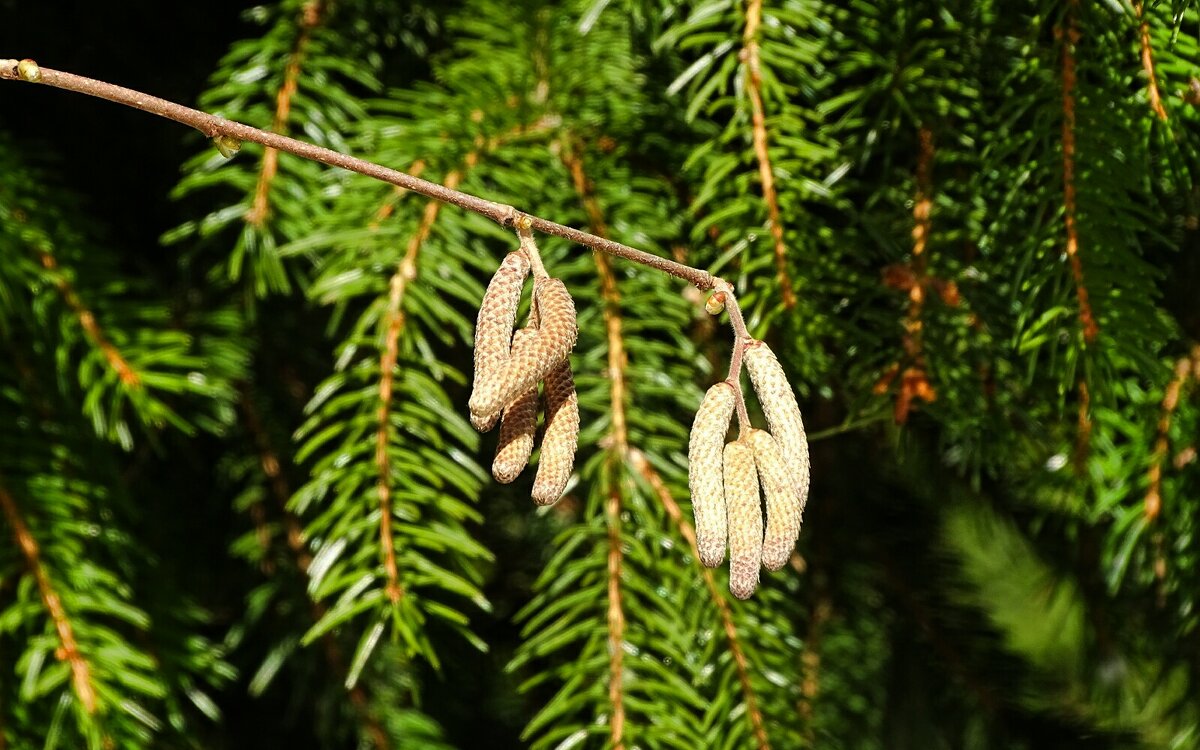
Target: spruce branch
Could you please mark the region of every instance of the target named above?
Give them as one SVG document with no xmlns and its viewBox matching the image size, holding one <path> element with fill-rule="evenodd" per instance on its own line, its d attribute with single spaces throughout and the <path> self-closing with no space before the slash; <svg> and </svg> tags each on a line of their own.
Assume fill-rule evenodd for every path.
<svg viewBox="0 0 1200 750">
<path fill-rule="evenodd" d="M 1075 284 L 1084 339 L 1088 343 L 1092 343 L 1100 332 L 1090 304 L 1088 290 L 1085 284 L 1082 261 L 1080 257 L 1076 210 L 1076 58 L 1075 49 L 1080 36 L 1075 16 L 1078 10 L 1076 0 L 1072 0 L 1067 10 L 1064 29 L 1060 30 L 1063 46 L 1062 69 L 1062 142 L 1064 209 L 1064 218 L 1066 234 L 1066 248 Z"/>
<path fill-rule="evenodd" d="M 608 345 L 608 375 L 611 385 L 612 425 L 609 437 L 618 456 L 624 458 L 628 448 L 628 434 L 625 410 L 626 399 L 625 372 L 628 362 L 622 335 L 622 323 L 620 305 L 620 295 L 615 276 L 606 257 L 598 255 L 595 259 L 601 288 L 601 295 L 604 305 L 603 317 Z M 588 217 L 589 227 L 594 233 L 602 237 L 607 236 L 608 230 L 599 202 L 595 195 L 592 184 L 587 176 L 580 151 L 577 147 L 564 149 L 562 158 L 571 175 L 572 183 Z"/>
<path fill-rule="evenodd" d="M 49 251 L 42 249 L 37 252 L 42 265 L 51 276 L 55 287 L 67 305 L 75 315 L 87 337 L 100 352 L 122 384 L 133 391 L 142 387 L 141 377 L 107 335 L 97 321 L 94 313 L 82 300 L 69 280 L 60 269 L 56 259 Z"/>
<path fill-rule="evenodd" d="M 134 90 L 74 74 L 38 66 L 30 60 L 0 59 L 0 79 L 35 82 L 104 99 L 166 118 L 194 128 L 210 139 L 222 138 L 248 141 L 314 161 L 362 174 L 481 215 L 505 227 L 514 227 L 519 217 L 526 216 L 532 229 L 655 269 L 686 281 L 705 291 L 715 288 L 720 279 L 705 271 L 521 211 L 512 206 L 488 200 L 332 150 L 232 121 Z"/>
<path fill-rule="evenodd" d="M 670 519 L 676 524 L 682 537 L 687 541 L 693 557 L 697 562 L 707 590 L 720 619 L 736 669 L 749 721 L 759 750 L 767 750 L 771 748 L 764 721 L 749 674 L 749 663 L 742 645 L 729 603 L 720 592 L 711 569 L 700 564 L 700 556 L 695 529 L 686 519 L 666 483 L 641 450 L 631 447 L 629 454 L 631 465 L 651 487 Z"/>
<path fill-rule="evenodd" d="M 60 644 L 59 659 L 67 661 L 70 667 L 74 692 L 88 714 L 94 714 L 98 707 L 98 699 L 91 675 L 89 663 L 80 651 L 74 633 L 74 628 L 41 560 L 39 545 L 26 524 L 14 497 L 0 483 L 0 506 L 11 528 L 15 540 L 36 583 L 43 603 L 55 628 Z"/>
<path fill-rule="evenodd" d="M 324 18 L 327 5 L 323 0 L 309 0 L 301 10 L 300 27 L 298 35 L 284 72 L 283 82 L 277 93 L 272 129 L 276 133 L 286 133 L 293 98 L 297 92 L 300 72 L 311 36 Z M 263 154 L 251 209 L 246 216 L 246 221 L 256 227 L 262 227 L 270 212 L 269 196 L 271 187 L 278 168 L 278 150 L 267 147 Z"/>
<path fill-rule="evenodd" d="M 624 636 L 626 624 L 622 602 L 621 583 L 622 560 L 620 466 L 629 456 L 626 402 L 625 371 L 628 362 L 621 330 L 620 295 L 612 269 L 606 257 L 598 254 L 595 258 L 600 285 L 608 353 L 608 377 L 610 381 L 611 426 L 607 439 L 609 455 L 608 469 L 611 473 L 605 507 L 605 513 L 608 530 L 607 581 L 608 605 L 607 611 L 608 647 L 610 657 L 608 693 L 613 712 L 610 721 L 610 739 L 613 750 L 624 750 L 624 733 L 625 711 L 623 690 L 624 674 Z M 586 174 L 578 144 L 562 150 L 562 158 L 571 175 L 573 187 L 587 214 L 590 228 L 601 237 L 608 233 L 602 209 Z"/>
<path fill-rule="evenodd" d="M 762 14 L 762 0 L 748 0 L 745 11 L 745 23 L 741 57 L 745 64 L 746 76 L 745 88 L 751 105 L 753 148 L 758 165 L 764 201 L 767 205 L 769 226 L 774 243 L 774 254 L 782 298 L 785 308 L 791 311 L 797 302 L 786 263 L 786 248 L 772 164 L 768 148 L 768 136 L 762 92 L 761 60 L 758 39 Z"/>
<path fill-rule="evenodd" d="M 1168 119 L 1168 115 L 1162 102 L 1156 76 L 1151 41 L 1149 22 L 1144 13 L 1144 0 L 1132 0 L 1133 7 L 1139 23 L 1139 32 L 1142 64 L 1147 78 L 1147 88 L 1150 107 L 1157 117 L 1165 123 Z"/>
<path fill-rule="evenodd" d="M 1175 365 L 1172 378 L 1164 390 L 1157 427 L 1157 435 L 1147 476 L 1148 489 L 1143 502 L 1145 519 L 1149 522 L 1153 522 L 1160 517 L 1162 505 L 1162 480 L 1163 466 L 1169 450 L 1169 434 L 1174 414 L 1179 404 L 1182 388 L 1190 378 L 1200 379 L 1200 346 L 1195 346 L 1188 355 L 1180 358 Z"/>
</svg>

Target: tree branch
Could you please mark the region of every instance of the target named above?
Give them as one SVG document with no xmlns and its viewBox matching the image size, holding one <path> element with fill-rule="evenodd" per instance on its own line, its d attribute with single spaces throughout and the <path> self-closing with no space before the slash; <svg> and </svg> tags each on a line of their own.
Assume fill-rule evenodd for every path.
<svg viewBox="0 0 1200 750">
<path fill-rule="evenodd" d="M 88 662 L 81 653 L 74 635 L 74 629 L 59 596 L 55 590 L 41 561 L 40 550 L 13 497 L 4 487 L 0 484 L 0 507 L 12 530 L 15 540 L 36 583 L 44 605 L 56 630 L 61 647 L 56 654 L 57 658 L 68 662 L 72 675 L 73 690 L 88 714 L 95 714 L 98 708 L 98 698 L 94 687 Z"/>
<path fill-rule="evenodd" d="M 326 8 L 323 0 L 310 0 L 301 10 L 300 29 L 291 55 L 285 68 L 283 83 L 276 95 L 276 105 L 272 127 L 275 132 L 286 132 L 291 109 L 292 100 L 298 89 L 299 76 L 308 44 L 312 34 L 322 19 Z M 270 210 L 269 197 L 271 185 L 278 170 L 278 151 L 269 148 L 264 152 L 251 210 L 246 217 L 246 221 L 256 227 L 261 227 L 268 217 Z"/>
<path fill-rule="evenodd" d="M 762 9 L 762 0 L 748 0 L 745 11 L 746 24 L 744 28 L 742 57 L 746 67 L 746 82 L 745 87 L 751 106 L 753 147 L 758 166 L 764 201 L 768 210 L 769 229 L 772 234 L 777 272 L 783 302 L 786 309 L 791 310 L 797 303 L 786 261 L 787 252 L 772 165 L 768 148 L 768 136 L 762 92 L 761 62 L 757 37 L 761 23 Z"/>
<path fill-rule="evenodd" d="M 1156 78 L 1149 23 L 1144 13 L 1144 2 L 1140 0 L 1133 0 L 1133 6 L 1139 22 L 1139 32 L 1142 64 L 1147 77 L 1147 88 L 1150 107 L 1157 117 L 1165 123 L 1168 119 L 1168 115 L 1162 102 Z"/>
<path fill-rule="evenodd" d="M 1077 0 L 1072 0 L 1069 5 L 1065 21 L 1065 29 L 1061 31 L 1063 47 L 1062 72 L 1062 96 L 1063 106 L 1062 139 L 1064 198 L 1064 217 L 1066 232 L 1066 248 L 1076 288 L 1081 323 L 1085 342 L 1093 343 L 1100 331 L 1090 304 L 1088 290 L 1084 282 L 1084 273 L 1079 251 L 1079 241 L 1076 216 L 1076 102 L 1075 87 L 1077 82 L 1075 48 L 1080 36 L 1075 19 Z"/>
<path fill-rule="evenodd" d="M 0 79 L 35 82 L 104 99 L 176 121 L 194 128 L 210 138 L 221 137 L 253 142 L 301 157 L 368 176 L 481 215 L 505 227 L 514 227 L 519 216 L 527 216 L 532 229 L 661 271 L 686 281 L 705 291 L 714 288 L 721 280 L 705 271 L 539 217 L 525 214 L 512 206 L 487 200 L 332 150 L 235 122 L 137 91 L 69 73 L 41 67 L 29 60 L 0 59 Z"/>
</svg>

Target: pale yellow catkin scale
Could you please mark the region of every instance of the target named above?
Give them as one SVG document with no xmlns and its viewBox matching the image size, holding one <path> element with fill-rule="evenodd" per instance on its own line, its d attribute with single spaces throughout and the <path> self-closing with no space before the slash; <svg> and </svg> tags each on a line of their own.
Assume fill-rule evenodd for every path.
<svg viewBox="0 0 1200 750">
<path fill-rule="evenodd" d="M 718 382 L 708 390 L 696 414 L 689 439 L 689 485 L 694 516 L 698 552 L 701 563 L 708 567 L 718 567 L 724 559 L 727 536 L 726 504 L 723 477 L 723 452 L 726 435 L 735 405 L 735 391 L 728 382 Z"/>
<path fill-rule="evenodd" d="M 536 385 L 520 395 L 505 408 L 501 419 L 499 440 L 492 470 L 493 477 L 500 483 L 511 483 L 527 466 L 534 444 L 537 420 L 538 393 Z M 525 328 L 516 332 L 513 341 L 514 346 L 536 333 L 533 329 Z"/>
<path fill-rule="evenodd" d="M 766 505 L 766 524 L 763 542 L 762 561 L 764 567 L 772 571 L 781 569 L 790 558 L 799 534 L 800 526 L 799 496 L 781 447 L 771 435 L 764 431 L 755 429 L 750 431 L 747 438 L 753 450 L 755 462 Z"/>
<path fill-rule="evenodd" d="M 523 253 L 514 252 L 507 255 L 489 283 L 478 313 L 475 334 L 474 375 L 471 399 L 473 404 L 483 388 L 501 375 L 509 358 L 515 320 L 525 279 L 531 266 Z M 490 431 L 499 417 L 501 408 L 512 400 L 515 394 L 493 409 L 486 411 L 471 410 L 471 424 L 481 432 Z"/>
<path fill-rule="evenodd" d="M 748 599 L 758 586 L 763 543 L 763 522 L 759 494 L 759 484 L 752 447 L 745 439 L 725 445 L 723 456 L 725 493 L 730 555 L 729 587 L 732 594 L 739 599 Z"/>
<path fill-rule="evenodd" d="M 798 503 L 796 524 L 800 523 L 803 510 L 807 500 L 810 482 L 810 464 L 808 443 L 799 407 L 785 372 L 774 354 L 764 342 L 754 340 L 746 348 L 744 358 L 753 386 L 769 427 L 769 431 L 779 444 L 787 461 L 797 491 Z"/>
<path fill-rule="evenodd" d="M 545 377 L 544 395 L 546 404 L 546 427 L 543 435 L 538 468 L 532 492 L 533 500 L 539 505 L 553 504 L 561 497 L 572 474 L 580 424 L 578 400 L 569 359 Z"/>
<path fill-rule="evenodd" d="M 537 335 L 512 348 L 505 367 L 497 375 L 484 378 L 472 394 L 469 405 L 473 420 L 484 420 L 499 412 L 504 405 L 543 379 L 565 361 L 575 344 L 578 334 L 574 304 L 565 286 L 560 280 L 546 277 L 536 279 L 534 290 L 539 318 L 539 327 Z"/>
</svg>

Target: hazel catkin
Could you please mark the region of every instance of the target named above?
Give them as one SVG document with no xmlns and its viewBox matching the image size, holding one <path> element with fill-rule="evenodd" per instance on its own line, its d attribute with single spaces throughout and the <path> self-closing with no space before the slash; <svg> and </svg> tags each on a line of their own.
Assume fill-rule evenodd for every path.
<svg viewBox="0 0 1200 750">
<path fill-rule="evenodd" d="M 694 516 L 698 552 L 701 563 L 708 567 L 718 567 L 724 559 L 727 535 L 726 505 L 722 463 L 726 435 L 735 405 L 735 391 L 729 383 L 723 381 L 715 384 L 708 390 L 696 414 L 689 439 L 689 485 Z"/>
<path fill-rule="evenodd" d="M 501 420 L 499 440 L 492 468 L 493 477 L 500 483 L 511 483 L 526 468 L 533 448 L 537 421 L 538 392 L 536 384 L 505 407 Z M 535 335 L 535 329 L 524 328 L 517 331 L 513 340 L 514 346 L 529 337 Z"/>
<path fill-rule="evenodd" d="M 569 358 L 546 376 L 544 383 L 544 398 L 546 405 L 546 425 L 542 440 L 538 469 L 533 486 L 532 497 L 538 505 L 551 505 L 560 498 L 572 474 L 580 424 L 578 401 Z"/>
<path fill-rule="evenodd" d="M 758 586 L 763 543 L 763 523 L 759 495 L 759 485 L 753 452 L 748 440 L 740 439 L 726 445 L 723 452 L 724 478 L 730 557 L 729 587 L 732 594 L 739 599 L 748 599 Z"/>
<path fill-rule="evenodd" d="M 762 430 L 754 429 L 749 432 L 747 438 L 753 450 L 755 462 L 766 505 L 766 518 L 762 552 L 762 565 L 772 571 L 781 569 L 789 560 L 799 534 L 801 515 L 797 490 L 781 447 L 770 434 Z"/>
<path fill-rule="evenodd" d="M 499 377 L 509 358 L 515 320 L 525 279 L 531 265 L 523 253 L 514 252 L 507 255 L 488 284 L 477 317 L 474 354 L 474 376 L 471 399 L 473 405 L 482 389 Z M 501 408 L 518 395 L 528 390 L 528 386 L 519 390 L 492 409 L 482 410 L 471 409 L 471 423 L 480 432 L 491 430 L 500 415 Z"/>
<path fill-rule="evenodd" d="M 790 384 L 782 367 L 769 347 L 763 341 L 752 341 L 746 346 L 744 358 L 755 391 L 772 435 L 778 443 L 785 457 L 796 488 L 800 512 L 802 513 L 808 495 L 810 480 L 810 464 L 808 444 L 800 410 Z"/>
<path fill-rule="evenodd" d="M 547 277 L 535 279 L 534 293 L 539 317 L 538 333 L 511 349 L 505 366 L 496 371 L 485 371 L 483 379 L 478 381 L 469 403 L 473 423 L 477 421 L 483 423 L 497 415 L 503 406 L 541 380 L 565 361 L 575 344 L 578 334 L 574 304 L 562 281 Z M 481 374 L 477 363 L 476 376 Z"/>
</svg>

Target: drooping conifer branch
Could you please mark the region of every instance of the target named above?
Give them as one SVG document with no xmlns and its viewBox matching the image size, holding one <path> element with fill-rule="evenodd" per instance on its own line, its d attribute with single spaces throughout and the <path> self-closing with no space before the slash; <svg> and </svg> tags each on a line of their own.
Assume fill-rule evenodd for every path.
<svg viewBox="0 0 1200 750">
<path fill-rule="evenodd" d="M 1189 355 L 1181 358 L 1176 363 L 1172 377 L 1164 391 L 1157 428 L 1157 434 L 1147 475 L 1148 489 L 1143 502 L 1145 518 L 1149 522 L 1153 522 L 1160 516 L 1162 505 L 1162 479 L 1163 467 L 1169 448 L 1169 433 L 1175 411 L 1178 407 L 1182 389 L 1189 378 L 1200 378 L 1200 346 L 1196 346 Z"/>
<path fill-rule="evenodd" d="M 750 677 L 748 663 L 730 606 L 718 587 L 712 570 L 699 564 L 700 556 L 694 527 L 686 519 L 662 477 L 654 468 L 641 450 L 632 447 L 629 452 L 630 463 L 649 485 L 689 546 L 693 558 L 697 563 L 707 590 L 720 619 L 734 663 L 746 708 L 746 715 L 752 730 L 758 750 L 770 750 L 770 744 L 764 721 Z"/>
<path fill-rule="evenodd" d="M 286 132 L 293 99 L 297 91 L 300 74 L 311 35 L 323 20 L 327 4 L 322 0 L 309 0 L 301 10 L 300 27 L 293 49 L 285 68 L 283 82 L 276 95 L 272 131 L 282 134 Z M 271 186 L 278 169 L 278 150 L 268 147 L 263 154 L 251 209 L 246 216 L 246 221 L 256 227 L 261 227 L 270 213 L 269 196 Z"/>
<path fill-rule="evenodd" d="M 113 344 L 96 319 L 95 315 L 80 297 L 64 273 L 60 269 L 54 256 L 46 250 L 39 250 L 38 254 L 42 265 L 52 276 L 54 285 L 67 305 L 72 310 L 85 334 L 102 355 L 113 371 L 124 385 L 132 389 L 141 388 L 141 377 L 125 358 L 117 347 Z"/>
<path fill-rule="evenodd" d="M 761 59 L 758 40 L 762 13 L 762 0 L 747 0 L 742 55 L 746 72 L 745 87 L 751 106 L 753 148 L 758 166 L 764 201 L 767 208 L 769 227 L 774 243 L 774 255 L 782 299 L 786 310 L 796 306 L 796 299 L 787 265 L 787 252 L 769 148 L 762 89 Z"/>
<path fill-rule="evenodd" d="M 1063 111 L 1062 132 L 1064 215 L 1066 235 L 1066 249 L 1076 289 L 1081 323 L 1085 341 L 1089 343 L 1094 341 L 1099 331 L 1090 303 L 1088 290 L 1084 281 L 1084 272 L 1079 250 L 1079 242 L 1076 213 L 1076 64 L 1076 45 L 1080 37 L 1076 22 L 1077 3 L 1073 1 L 1067 11 L 1064 29 L 1062 33 L 1062 107 Z"/>
<path fill-rule="evenodd" d="M 608 529 L 607 582 L 608 601 L 609 699 L 611 706 L 610 739 L 613 750 L 624 750 L 624 731 L 625 711 L 623 691 L 625 618 L 620 584 L 623 555 L 621 533 L 621 473 L 629 452 L 626 413 L 625 373 L 627 357 L 621 331 L 620 294 L 608 258 L 596 254 L 595 259 L 600 283 L 608 353 L 608 377 L 610 381 L 610 400 L 611 424 L 609 433 L 608 494 L 605 504 L 605 513 Z M 586 173 L 578 144 L 563 147 L 562 158 L 570 173 L 575 191 L 587 215 L 591 231 L 602 238 L 607 235 L 607 226 L 603 213 Z"/>
<path fill-rule="evenodd" d="M 92 680 L 90 665 L 79 649 L 69 617 L 41 561 L 39 545 L 25 522 L 15 499 L 4 486 L 0 483 L 0 505 L 27 566 L 37 585 L 40 596 L 53 624 L 58 637 L 60 648 L 56 655 L 59 659 L 67 662 L 70 668 L 74 693 L 88 714 L 94 714 L 98 707 L 97 694 Z"/>
<path fill-rule="evenodd" d="M 380 541 L 383 552 L 385 572 L 388 578 L 387 593 L 393 603 L 398 602 L 404 592 L 400 584 L 392 533 L 391 466 L 388 450 L 390 439 L 390 412 L 400 335 L 405 323 L 403 302 L 409 283 L 416 278 L 418 253 L 431 231 L 440 211 L 441 203 L 431 200 L 426 206 L 417 230 L 410 239 L 404 255 L 390 281 L 388 303 L 385 319 L 384 347 L 380 357 L 379 403 L 377 417 L 375 461 L 377 473 L 377 492 L 381 511 L 380 528 Z M 453 170 L 446 177 L 444 185 L 452 190 L 460 183 L 463 174 L 462 170 Z M 467 169 L 477 161 L 477 152 L 471 152 L 465 162 Z"/>
<path fill-rule="evenodd" d="M 688 282 L 703 290 L 713 289 L 722 281 L 705 271 L 521 211 L 512 206 L 477 197 L 405 173 L 315 145 L 232 121 L 137 91 L 77 75 L 38 66 L 30 61 L 0 58 L 0 79 L 26 80 L 97 97 L 164 117 L 192 127 L 210 138 L 221 137 L 253 142 L 298 156 L 365 175 L 481 215 L 505 227 L 513 227 L 520 216 L 527 216 L 532 229 L 664 272 Z M 27 75 L 18 70 L 24 62 Z"/>
<path fill-rule="evenodd" d="M 1147 78 L 1147 88 L 1150 107 L 1157 117 L 1165 123 L 1168 119 L 1168 115 L 1162 101 L 1156 77 L 1149 23 L 1144 13 L 1144 2 L 1140 0 L 1133 0 L 1133 6 L 1139 22 L 1139 30 L 1142 65 Z"/>
</svg>

